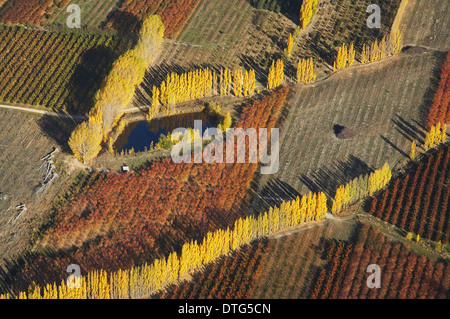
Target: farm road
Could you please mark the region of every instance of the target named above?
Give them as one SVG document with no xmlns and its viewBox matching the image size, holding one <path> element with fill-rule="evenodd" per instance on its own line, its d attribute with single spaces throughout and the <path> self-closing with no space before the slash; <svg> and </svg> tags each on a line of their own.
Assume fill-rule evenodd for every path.
<svg viewBox="0 0 450 319">
<path fill-rule="evenodd" d="M 62 113 L 47 111 L 30 108 L 16 106 L 8 105 L 4 105 L 0 104 L 0 108 L 2 108 L 16 110 L 38 114 L 54 116 L 65 118 L 80 119 L 87 119 L 87 117 L 86 116 L 78 115 L 73 115 Z"/>
<path fill-rule="evenodd" d="M 18 106 L 6 105 L 0 104 L 0 108 L 16 110 L 37 114 L 53 116 L 64 118 L 67 118 L 77 120 L 85 120 L 89 117 L 82 115 L 78 115 L 56 112 L 41 110 L 30 108 Z M 124 110 L 125 114 L 126 113 L 142 111 L 142 108 L 134 107 Z"/>
</svg>

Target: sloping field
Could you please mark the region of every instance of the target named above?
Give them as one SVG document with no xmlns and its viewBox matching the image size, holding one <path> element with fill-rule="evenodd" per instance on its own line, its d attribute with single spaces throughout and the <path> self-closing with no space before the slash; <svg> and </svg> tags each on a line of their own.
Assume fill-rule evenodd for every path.
<svg viewBox="0 0 450 319">
<path fill-rule="evenodd" d="M 450 154 L 449 144 L 441 146 L 440 151 L 429 154 L 417 163 L 413 163 L 404 175 L 391 182 L 388 188 L 384 190 L 371 201 L 369 213 L 381 219 L 409 232 L 420 235 L 420 238 L 425 238 L 446 244 L 448 243 L 450 230 L 448 203 L 450 199 L 450 170 L 449 166 Z"/>
<path fill-rule="evenodd" d="M 300 230 L 300 232 L 282 237 L 277 239 L 271 239 L 271 248 L 263 258 L 263 264 L 260 270 L 261 274 L 254 285 L 253 293 L 248 297 L 258 299 L 274 298 L 281 299 L 296 299 L 305 298 L 309 293 L 310 287 L 313 283 L 312 280 L 321 263 L 320 254 L 324 247 L 324 242 L 328 239 L 332 232 L 331 224 L 327 223 L 326 225 L 322 224 L 311 229 Z"/>
<path fill-rule="evenodd" d="M 173 298 L 243 298 L 266 299 L 385 299 L 448 298 L 449 276 L 449 262 L 428 258 L 424 255 L 419 255 L 407 245 L 386 235 L 379 230 L 368 225 L 344 221 L 328 222 L 303 229 L 299 228 L 296 233 L 282 235 L 244 248 L 234 254 L 208 266 L 202 273 L 195 274 L 192 280 L 170 288 L 154 297 L 166 299 Z M 370 264 L 379 264 L 381 272 L 381 289 L 369 289 L 366 283 L 369 276 L 366 270 Z M 239 286 L 238 281 L 244 284 Z"/>
<path fill-rule="evenodd" d="M 257 81 L 265 80 L 272 58 L 283 50 L 289 31 L 295 27 L 293 23 L 281 14 L 277 14 L 264 10 L 256 10 L 245 0 L 220 1 L 216 0 L 212 1 L 202 0 L 176 40 L 165 41 L 164 53 L 149 72 L 146 82 L 143 87 L 148 93 L 151 89 L 151 85 L 159 85 L 168 73 L 185 71 L 198 67 L 205 67 L 209 66 L 217 69 L 222 66 L 232 69 L 240 65 L 248 68 L 255 68 Z M 258 66 L 259 61 L 265 66 L 262 70 Z"/>
<path fill-rule="evenodd" d="M 431 299 L 448 299 L 449 295 L 450 263 L 443 261 L 434 261 L 422 255 L 420 256 L 410 250 L 408 245 L 393 241 L 377 229 L 364 225 L 359 231 L 355 244 L 342 241 L 328 243 L 323 256 L 325 263 L 314 281 L 313 288 L 309 298 L 316 299 Z M 366 271 L 367 267 L 373 264 L 378 265 L 380 270 L 380 289 L 369 288 L 367 284 L 368 275 Z"/>
<path fill-rule="evenodd" d="M 104 0 L 100 1 L 84 0 L 79 0 L 76 4 L 80 6 L 82 14 L 81 19 L 81 24 L 90 28 L 100 27 L 101 23 L 106 21 L 109 13 L 113 10 L 117 8 L 118 0 Z M 53 19 L 52 23 L 60 24 L 66 26 L 66 20 L 70 14 L 66 12 L 66 7 L 64 7 L 64 10 L 59 11 L 57 15 Z"/>
<path fill-rule="evenodd" d="M 310 86 L 296 88 L 297 92 L 290 102 L 291 107 L 283 128 L 280 155 L 280 171 L 275 177 L 302 194 L 309 189 L 323 190 L 333 197 L 337 186 L 375 168 L 380 168 L 386 161 L 393 169 L 407 158 L 412 139 L 422 142 L 423 134 L 420 127 L 425 118 L 421 113 L 425 94 L 430 84 L 435 58 L 431 55 L 421 56 L 400 56 L 369 65 L 347 69 L 334 75 L 330 78 Z M 335 134 L 335 125 L 352 128 L 357 135 L 349 139 L 338 139 Z"/>
<path fill-rule="evenodd" d="M 153 298 L 170 299 L 217 299 L 252 298 L 258 299 L 265 298 L 290 298 L 294 299 L 305 298 L 309 293 L 311 282 L 321 263 L 320 257 L 325 244 L 332 232 L 332 227 L 330 223 L 323 223 L 298 229 L 296 233 L 289 235 L 284 235 L 279 238 L 264 239 L 242 248 L 231 255 L 223 258 L 207 266 L 204 271 L 196 273 L 191 280 L 170 287 L 163 293 L 156 294 Z"/>
<path fill-rule="evenodd" d="M 40 184 L 44 182 L 45 169 L 39 169 L 43 163 L 42 158 L 51 151 L 56 144 L 42 133 L 38 121 L 38 117 L 11 110 L 0 109 L 0 247 L 0 261 L 7 260 L 14 255 L 21 252 L 27 246 L 31 231 L 29 222 L 35 218 L 37 222 L 30 225 L 38 226 L 40 216 L 55 198 L 53 193 L 59 189 L 68 177 L 62 173 L 68 169 L 63 162 L 61 152 L 56 153 L 53 160 L 56 167 L 58 176 L 54 182 L 53 186 L 45 196 L 37 196 L 36 192 Z M 21 212 L 18 206 L 22 202 L 27 209 Z"/>
<path fill-rule="evenodd" d="M 88 110 L 94 93 L 97 91 L 104 76 L 111 66 L 115 58 L 130 44 L 129 40 L 102 35 L 81 35 L 39 31 L 16 27 L 0 26 L 0 101 L 10 103 L 18 103 L 63 109 L 67 108 L 77 113 Z"/>
<path fill-rule="evenodd" d="M 404 37 L 404 41 L 405 45 L 418 45 L 430 47 L 437 50 L 448 51 L 450 47 L 450 23 L 448 18 L 448 14 L 450 11 L 450 2 L 447 0 L 409 0 L 405 13 L 403 17 L 400 29 Z"/>
<path fill-rule="evenodd" d="M 341 1 L 334 1 L 334 5 L 327 1 L 327 5 L 319 9 L 311 21 L 310 25 L 306 28 L 306 32 L 301 33 L 298 40 L 300 49 L 297 54 L 294 54 L 295 59 L 299 55 L 303 58 L 313 57 L 315 61 L 325 62 L 332 66 L 337 53 L 337 48 L 343 43 L 349 44 L 353 42 L 356 50 L 360 52 L 364 43 L 368 45 L 376 39 L 381 40 L 383 36 L 389 34 L 401 0 L 343 0 Z M 370 4 L 375 4 L 379 5 L 382 13 L 381 28 L 368 28 L 367 23 L 367 18 L 369 15 L 366 11 Z"/>
<path fill-rule="evenodd" d="M 257 81 L 265 88 L 268 70 L 273 59 L 282 57 L 287 41 L 289 33 L 293 33 L 299 23 L 296 19 L 292 20 L 280 13 L 256 9 L 247 0 L 213 1 L 202 0 L 175 41 L 165 41 L 164 53 L 149 72 L 141 88 L 142 96 L 139 104 L 149 104 L 152 86 L 158 86 L 168 73 L 173 72 L 179 73 L 202 67 L 220 68 L 225 67 L 232 69 L 239 67 L 255 69 Z M 336 55 L 336 48 L 343 43 L 355 42 L 355 46 L 358 52 L 364 43 L 368 44 L 375 39 L 381 39 L 389 31 L 400 1 L 378 1 L 384 13 L 384 17 L 381 29 L 368 29 L 366 23 L 366 7 L 374 1 L 340 1 L 319 9 L 309 26 L 299 35 L 290 58 L 285 67 L 287 77 L 294 78 L 299 56 L 305 58 L 313 57 L 316 63 L 318 77 L 323 77 L 328 70 L 322 62 L 332 65 Z"/>
</svg>

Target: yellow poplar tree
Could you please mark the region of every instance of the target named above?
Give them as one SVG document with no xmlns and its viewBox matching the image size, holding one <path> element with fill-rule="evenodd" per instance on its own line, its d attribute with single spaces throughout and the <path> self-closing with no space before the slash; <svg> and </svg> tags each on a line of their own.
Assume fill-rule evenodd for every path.
<svg viewBox="0 0 450 319">
<path fill-rule="evenodd" d="M 75 128 L 70 137 L 68 143 L 74 155 L 80 162 L 84 163 L 96 157 L 101 149 L 101 145 L 103 138 L 102 129 L 101 124 L 89 122 L 83 122 Z"/>
<path fill-rule="evenodd" d="M 276 74 L 275 67 L 275 61 L 272 61 L 272 64 L 270 68 L 269 69 L 268 79 L 267 88 L 269 90 L 273 89 L 275 86 L 275 78 Z"/>
<path fill-rule="evenodd" d="M 368 62 L 369 60 L 369 50 L 365 44 L 364 43 L 360 57 L 360 60 L 362 64 L 364 64 Z"/>
<path fill-rule="evenodd" d="M 300 12 L 300 25 L 302 29 L 305 29 L 306 27 L 310 22 L 317 10 L 317 7 L 319 0 L 304 0 L 301 7 Z"/>
<path fill-rule="evenodd" d="M 244 77 L 243 72 L 241 68 L 237 69 L 236 69 L 234 73 L 233 85 L 234 89 L 234 95 L 238 97 L 239 97 L 243 94 L 244 82 Z"/>
<path fill-rule="evenodd" d="M 411 145 L 410 155 L 410 159 L 413 160 L 415 159 L 416 147 L 416 143 L 414 140 Z"/>
<path fill-rule="evenodd" d="M 379 48 L 378 41 L 376 40 L 372 43 L 370 51 L 370 62 L 372 62 L 378 60 L 380 55 L 379 52 Z"/>
<path fill-rule="evenodd" d="M 293 48 L 293 39 L 292 34 L 289 34 L 289 36 L 287 42 L 287 47 L 285 49 L 285 53 L 287 56 L 291 55 Z"/>
<path fill-rule="evenodd" d="M 341 47 L 338 50 L 337 56 L 333 67 L 334 70 L 338 70 L 346 67 L 347 63 L 348 55 L 345 43 L 343 43 Z"/>
<path fill-rule="evenodd" d="M 354 49 L 354 45 L 355 44 L 351 43 L 348 50 L 348 66 L 352 66 L 355 60 L 356 53 Z"/>
</svg>

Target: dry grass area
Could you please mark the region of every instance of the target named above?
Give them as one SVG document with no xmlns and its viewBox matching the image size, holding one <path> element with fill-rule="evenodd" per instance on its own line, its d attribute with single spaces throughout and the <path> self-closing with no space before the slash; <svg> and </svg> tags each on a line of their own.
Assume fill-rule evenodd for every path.
<svg viewBox="0 0 450 319">
<path fill-rule="evenodd" d="M 431 82 L 431 78 L 436 62 L 435 57 L 430 54 L 410 56 L 403 55 L 371 64 L 349 68 L 335 74 L 326 80 L 307 86 L 298 86 L 296 93 L 291 99 L 288 114 L 281 134 L 280 163 L 280 170 L 273 178 L 294 192 L 304 193 L 310 190 L 321 190 L 332 196 L 339 185 L 368 171 L 379 168 L 387 161 L 394 170 L 407 160 L 412 140 L 423 141 L 422 125 L 424 108 L 424 99 Z M 349 127 L 357 133 L 352 139 L 340 140 L 335 136 L 334 125 Z"/>
<path fill-rule="evenodd" d="M 39 124 L 42 119 L 37 116 L 11 110 L 1 110 L 0 111 L 0 248 L 0 260 L 12 258 L 23 252 L 25 248 L 29 248 L 29 241 L 32 235 L 41 222 L 47 210 L 60 194 L 60 189 L 64 188 L 70 176 L 66 173 L 71 171 L 66 155 L 61 152 L 61 148 L 55 142 L 44 135 Z M 58 176 L 46 193 L 38 196 L 36 192 L 39 185 L 43 183 L 45 171 L 39 169 L 43 163 L 41 158 L 52 151 L 53 147 L 58 147 L 60 151 L 55 154 L 53 160 Z M 25 205 L 26 209 L 22 210 L 18 207 L 21 203 Z"/>
<path fill-rule="evenodd" d="M 448 14 L 450 11 L 450 2 L 447 0 L 409 0 L 400 28 L 404 37 L 404 43 L 407 45 L 420 45 L 447 52 L 450 47 L 450 28 Z"/>
</svg>

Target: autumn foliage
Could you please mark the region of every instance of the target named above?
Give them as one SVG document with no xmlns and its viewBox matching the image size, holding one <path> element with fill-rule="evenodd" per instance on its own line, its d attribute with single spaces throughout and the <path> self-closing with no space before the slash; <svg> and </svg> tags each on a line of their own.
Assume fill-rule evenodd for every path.
<svg viewBox="0 0 450 319">
<path fill-rule="evenodd" d="M 432 126 L 438 123 L 450 123 L 450 75 L 450 53 L 447 53 L 445 62 L 443 63 L 439 84 L 437 90 L 434 95 L 431 107 L 428 115 L 427 124 L 426 122 L 427 129 L 431 129 Z"/>
<path fill-rule="evenodd" d="M 333 214 L 339 213 L 341 210 L 345 209 L 350 205 L 368 196 L 385 187 L 391 178 L 391 171 L 388 164 L 386 162 L 382 168 L 369 174 L 358 177 L 346 184 L 340 186 L 337 190 L 333 200 L 332 211 Z"/>
<path fill-rule="evenodd" d="M 263 254 L 267 252 L 270 248 L 270 240 L 262 240 L 250 245 L 248 245 L 235 252 L 231 256 L 227 256 L 217 262 L 210 264 L 204 271 L 196 273 L 190 281 L 175 285 L 169 287 L 162 292 L 154 296 L 154 298 L 167 299 L 196 299 L 215 298 L 219 299 L 242 298 L 251 298 L 251 294 L 263 268 Z"/>
<path fill-rule="evenodd" d="M 168 158 L 154 163 L 135 174 L 117 174 L 112 172 L 58 212 L 54 226 L 46 234 L 43 242 L 54 249 L 62 249 L 62 254 L 53 258 L 40 256 L 24 270 L 23 274 L 27 282 L 50 282 L 66 277 L 65 269 L 69 263 L 78 263 L 84 271 L 103 269 L 110 271 L 127 268 L 157 258 L 177 249 L 181 249 L 182 244 L 192 239 L 202 239 L 208 231 L 230 226 L 242 215 L 241 206 L 245 203 L 250 185 L 259 165 L 250 163 L 220 164 L 175 164 Z M 248 128 L 274 128 L 289 88 L 282 87 L 268 95 L 254 101 L 243 107 L 241 118 L 235 127 Z M 42 269 L 46 269 L 47 278 L 42 276 Z M 75 249 L 68 251 L 73 245 Z"/>
<path fill-rule="evenodd" d="M 14 23 L 22 23 L 41 24 L 45 22 L 45 14 L 50 12 L 59 8 L 64 8 L 71 0 L 63 0 L 59 1 L 53 0 L 10 0 L 4 4 L 0 8 L 0 20 L 7 24 Z"/>
<path fill-rule="evenodd" d="M 314 299 L 427 299 L 449 299 L 449 293 L 450 263 L 433 261 L 424 256 L 420 256 L 410 250 L 408 246 L 391 240 L 374 228 L 364 224 L 359 231 L 355 244 L 339 241 L 331 241 L 325 251 L 324 258 L 326 263 L 317 276 L 310 297 Z M 370 274 L 365 271 L 369 264 L 376 264 L 380 267 L 381 277 L 381 288 L 368 288 L 367 279 Z"/>
<path fill-rule="evenodd" d="M 145 0 L 141 1 L 129 0 L 124 0 L 119 9 L 112 14 L 107 24 L 108 27 L 112 27 L 118 30 L 122 30 L 137 31 L 139 28 L 139 23 L 148 15 L 156 14 L 160 16 L 166 28 L 165 37 L 174 38 L 181 30 L 200 1 L 198 0 L 169 0 L 165 1 L 155 0 Z"/>
<path fill-rule="evenodd" d="M 90 110 L 88 123 L 82 123 L 73 131 L 69 141 L 69 145 L 75 157 L 83 163 L 87 160 L 95 158 L 101 149 L 101 141 L 106 142 L 110 140 L 109 135 L 115 126 L 117 126 L 125 108 L 130 104 L 134 96 L 136 88 L 143 81 L 147 67 L 148 67 L 159 53 L 162 43 L 164 31 L 164 27 L 159 16 L 155 15 L 151 15 L 144 20 L 142 24 L 137 43 L 134 47 L 124 53 L 113 63 L 111 70 L 103 82 L 100 88 L 95 95 L 94 107 Z"/>
<path fill-rule="evenodd" d="M 450 194 L 450 188 L 448 182 L 450 152 L 447 146 L 445 150 L 441 150 L 434 154 L 429 155 L 419 163 L 414 165 L 411 171 L 405 175 L 401 176 L 394 180 L 388 188 L 374 198 L 371 205 L 372 207 L 369 212 L 379 218 L 415 234 L 419 234 L 421 237 L 444 243 L 448 243 L 449 239 L 449 231 L 448 227 L 449 215 L 449 210 L 448 205 Z"/>
</svg>

